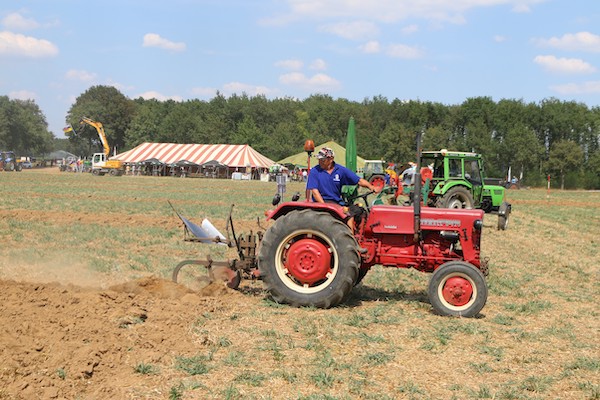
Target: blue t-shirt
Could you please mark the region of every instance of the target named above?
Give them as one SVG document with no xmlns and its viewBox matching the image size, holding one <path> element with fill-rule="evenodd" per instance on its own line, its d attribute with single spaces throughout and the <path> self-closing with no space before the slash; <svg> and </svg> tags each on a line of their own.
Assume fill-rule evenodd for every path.
<svg viewBox="0 0 600 400">
<path fill-rule="evenodd" d="M 334 202 L 343 205 L 343 201 L 341 195 L 341 189 L 343 185 L 354 185 L 358 184 L 360 177 L 346 167 L 335 163 L 333 170 L 330 174 L 318 165 L 312 168 L 309 175 L 306 188 L 307 190 L 318 189 L 325 202 Z"/>
</svg>

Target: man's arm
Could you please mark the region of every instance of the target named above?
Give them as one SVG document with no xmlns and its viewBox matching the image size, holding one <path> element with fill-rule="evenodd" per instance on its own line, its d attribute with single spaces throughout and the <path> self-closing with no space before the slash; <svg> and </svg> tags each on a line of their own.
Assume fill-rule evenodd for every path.
<svg viewBox="0 0 600 400">
<path fill-rule="evenodd" d="M 318 189 L 314 188 L 316 189 L 310 189 L 306 191 L 309 192 L 312 194 L 312 198 L 314 202 L 324 203 L 323 197 L 321 195 Z"/>
<path fill-rule="evenodd" d="M 362 187 L 368 188 L 371 191 L 378 193 L 382 188 L 381 186 L 377 186 L 373 185 L 363 178 L 360 178 L 359 182 L 358 180 L 358 185 Z"/>
</svg>

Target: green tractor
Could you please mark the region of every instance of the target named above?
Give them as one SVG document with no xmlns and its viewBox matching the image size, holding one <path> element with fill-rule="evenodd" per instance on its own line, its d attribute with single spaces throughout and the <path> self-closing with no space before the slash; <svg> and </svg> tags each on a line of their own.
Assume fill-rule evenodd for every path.
<svg viewBox="0 0 600 400">
<path fill-rule="evenodd" d="M 386 182 L 385 162 L 382 160 L 365 160 L 362 177 L 370 183 L 376 186 L 383 187 L 385 186 Z"/>
<path fill-rule="evenodd" d="M 481 209 L 488 213 L 498 213 L 498 229 L 503 230 L 507 228 L 509 215 L 511 211 L 511 205 L 505 201 L 505 188 L 502 186 L 487 184 L 483 166 L 482 156 L 476 153 L 441 150 L 442 151 L 422 151 L 421 156 L 422 176 L 425 183 L 424 188 L 427 192 L 427 197 L 423 197 L 427 205 L 440 208 L 460 208 L 464 209 L 477 208 Z"/>
</svg>

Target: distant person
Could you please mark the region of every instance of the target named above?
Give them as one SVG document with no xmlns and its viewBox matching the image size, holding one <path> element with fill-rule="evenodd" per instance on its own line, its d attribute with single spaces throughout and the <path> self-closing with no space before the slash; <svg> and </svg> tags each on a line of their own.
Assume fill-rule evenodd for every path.
<svg viewBox="0 0 600 400">
<path fill-rule="evenodd" d="M 403 186 L 410 186 L 414 184 L 414 176 L 416 172 L 416 163 L 412 162 L 409 162 L 409 167 L 404 170 L 401 175 L 402 183 Z"/>
<path fill-rule="evenodd" d="M 396 186 L 398 185 L 398 176 L 395 170 L 395 166 L 392 162 L 391 165 L 390 163 L 385 171 L 385 172 L 389 177 L 389 185 Z"/>
<path fill-rule="evenodd" d="M 372 191 L 379 192 L 381 188 L 373 185 L 363 178 L 361 178 L 349 169 L 334 162 L 334 151 L 327 147 L 323 147 L 318 152 L 317 157 L 319 164 L 312 168 L 308 176 L 306 188 L 307 190 L 307 200 L 322 203 L 333 203 L 341 205 L 345 205 L 342 197 L 342 185 L 357 185 L 367 188 Z M 361 215 L 364 210 L 360 207 L 356 205 L 351 205 L 347 213 L 349 217 L 347 222 L 351 229 L 354 230 L 354 217 Z"/>
</svg>

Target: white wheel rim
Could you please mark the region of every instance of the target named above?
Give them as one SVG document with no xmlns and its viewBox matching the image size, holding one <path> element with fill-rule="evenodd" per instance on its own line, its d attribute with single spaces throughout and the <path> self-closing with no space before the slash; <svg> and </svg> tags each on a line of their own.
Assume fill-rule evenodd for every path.
<svg viewBox="0 0 600 400">
<path fill-rule="evenodd" d="M 296 292 L 304 294 L 313 294 L 321 291 L 329 285 L 335 278 L 339 270 L 339 259 L 338 254 L 332 242 L 325 236 L 318 232 L 311 230 L 299 230 L 291 233 L 284 238 L 277 247 L 275 255 L 275 268 L 278 276 L 284 285 Z M 289 273 L 284 263 L 284 255 L 287 249 L 295 239 L 305 238 L 308 236 L 316 237 L 327 246 L 333 259 L 330 272 L 325 279 L 312 286 L 304 285 L 299 282 Z"/>
</svg>

